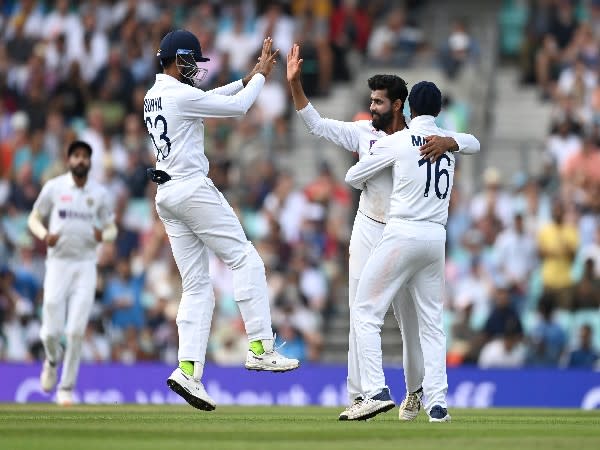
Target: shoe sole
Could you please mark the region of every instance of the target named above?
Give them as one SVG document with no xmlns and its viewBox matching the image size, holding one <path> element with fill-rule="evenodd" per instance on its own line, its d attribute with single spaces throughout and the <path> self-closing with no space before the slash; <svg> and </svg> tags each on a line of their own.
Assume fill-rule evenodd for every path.
<svg viewBox="0 0 600 450">
<path fill-rule="evenodd" d="M 363 416 L 351 419 L 346 416 L 339 416 L 339 420 L 342 421 L 364 421 L 372 418 L 378 415 L 379 414 L 384 413 L 391 410 L 395 408 L 397 406 L 394 404 L 389 404 L 391 405 L 386 405 L 381 408 L 371 412 Z"/>
<path fill-rule="evenodd" d="M 267 368 L 259 366 L 247 366 L 246 364 L 245 368 L 248 370 L 253 371 L 264 371 L 277 373 L 281 373 L 291 371 L 296 369 L 299 368 L 299 365 L 294 367 L 284 368 Z"/>
<path fill-rule="evenodd" d="M 444 419 L 429 418 L 429 422 L 432 423 L 438 423 L 451 422 L 451 417 L 448 415 L 443 418 Z"/>
<path fill-rule="evenodd" d="M 186 388 L 182 386 L 174 380 L 168 378 L 167 383 L 168 387 L 174 392 L 183 398 L 188 404 L 197 409 L 205 411 L 212 411 L 217 408 L 213 405 L 191 394 Z"/>
<path fill-rule="evenodd" d="M 417 412 L 414 416 L 410 417 L 404 416 L 401 414 L 399 414 L 399 420 L 402 421 L 411 421 L 415 420 L 418 415 L 418 413 Z"/>
</svg>

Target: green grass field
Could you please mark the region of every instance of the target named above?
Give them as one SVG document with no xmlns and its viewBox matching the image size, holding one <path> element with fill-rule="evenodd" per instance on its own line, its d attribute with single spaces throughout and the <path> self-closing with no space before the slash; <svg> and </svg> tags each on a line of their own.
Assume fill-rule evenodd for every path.
<svg viewBox="0 0 600 450">
<path fill-rule="evenodd" d="M 0 409 L 0 449 L 5 450 L 65 450 L 176 449 L 180 450 L 205 449 L 297 449 L 309 450 L 330 449 L 388 449 L 401 450 L 438 449 L 442 450 L 461 449 L 507 449 L 511 450 L 534 449 L 600 449 L 600 411 L 500 409 L 451 409 L 453 423 L 429 424 L 422 413 L 415 422 L 406 423 L 397 421 L 397 408 L 368 422 L 337 422 L 338 409 L 313 407 L 294 408 L 286 407 L 218 407 L 216 411 L 207 413 L 185 406 L 78 406 L 67 408 L 41 404 L 29 405 L 1 404 Z"/>
</svg>

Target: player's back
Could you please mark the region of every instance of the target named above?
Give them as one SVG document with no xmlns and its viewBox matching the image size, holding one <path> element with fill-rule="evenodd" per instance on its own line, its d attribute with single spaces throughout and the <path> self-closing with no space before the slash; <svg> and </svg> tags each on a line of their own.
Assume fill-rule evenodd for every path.
<svg viewBox="0 0 600 450">
<path fill-rule="evenodd" d="M 447 220 L 449 203 L 453 182 L 455 159 L 453 153 L 445 153 L 435 163 L 422 158 L 419 149 L 425 142 L 426 137 L 432 135 L 443 135 L 443 132 L 435 125 L 433 116 L 418 116 L 412 120 L 410 129 L 400 131 L 382 139 L 380 143 L 395 150 L 396 160 L 393 167 L 393 188 L 390 200 L 390 219 L 431 222 L 445 226 Z"/>
<path fill-rule="evenodd" d="M 204 129 L 202 119 L 196 115 L 188 113 L 185 108 L 189 102 L 199 101 L 204 93 L 200 90 L 187 85 L 166 74 L 158 74 L 155 83 L 146 94 L 144 101 L 144 121 L 153 143 L 157 161 L 156 168 L 165 171 L 174 179 L 196 174 L 207 175 L 209 166 L 203 151 L 204 141 Z"/>
</svg>

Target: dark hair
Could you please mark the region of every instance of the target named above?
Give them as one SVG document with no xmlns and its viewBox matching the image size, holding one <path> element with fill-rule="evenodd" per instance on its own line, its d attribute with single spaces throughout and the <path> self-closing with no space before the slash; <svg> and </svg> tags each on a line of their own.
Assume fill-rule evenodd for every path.
<svg viewBox="0 0 600 450">
<path fill-rule="evenodd" d="M 82 148 L 87 151 L 89 157 L 90 156 L 91 158 L 92 152 L 92 148 L 88 143 L 84 141 L 77 140 L 72 142 L 69 146 L 67 150 L 67 156 L 69 157 L 78 149 Z"/>
<path fill-rule="evenodd" d="M 407 83 L 401 78 L 395 75 L 377 74 L 368 79 L 368 85 L 371 90 L 387 90 L 387 97 L 393 102 L 399 99 L 404 103 L 408 95 Z"/>
<path fill-rule="evenodd" d="M 170 57 L 166 58 L 162 58 L 160 59 L 160 63 L 163 69 L 163 70 L 167 68 L 172 65 L 175 61 L 175 57 Z"/>
</svg>

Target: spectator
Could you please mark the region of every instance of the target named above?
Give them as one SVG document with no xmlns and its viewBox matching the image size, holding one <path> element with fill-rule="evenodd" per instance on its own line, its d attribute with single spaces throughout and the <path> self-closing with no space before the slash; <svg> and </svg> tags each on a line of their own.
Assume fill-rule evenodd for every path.
<svg viewBox="0 0 600 450">
<path fill-rule="evenodd" d="M 259 50 L 261 43 L 261 38 L 257 33 L 251 32 L 245 27 L 245 19 L 242 5 L 238 4 L 233 7 L 233 24 L 231 29 L 219 32 L 216 38 L 216 47 L 221 53 L 229 55 L 229 64 L 235 80 L 241 78 L 247 71 L 250 66 L 255 62 L 250 58 Z"/>
<path fill-rule="evenodd" d="M 511 304 L 508 285 L 504 284 L 500 284 L 496 286 L 494 294 L 494 303 L 493 308 L 488 318 L 485 323 L 483 330 L 484 340 L 488 341 L 503 335 L 510 329 L 511 337 L 515 334 L 522 335 L 523 331 L 520 317 Z"/>
<path fill-rule="evenodd" d="M 131 327 L 138 329 L 142 328 L 144 323 L 144 312 L 142 304 L 142 290 L 144 279 L 144 274 L 132 274 L 129 258 L 123 257 L 117 261 L 116 266 L 117 275 L 113 277 L 108 281 L 105 289 L 103 302 L 105 306 L 105 312 L 111 320 L 112 325 L 119 331 L 123 332 Z"/>
<path fill-rule="evenodd" d="M 389 64 L 397 66 L 404 66 L 410 62 L 422 43 L 423 39 L 421 31 L 407 23 L 404 11 L 400 9 L 395 9 L 388 14 L 385 23 L 377 27 L 374 31 L 369 40 L 368 49 L 368 56 L 371 61 L 378 64 Z"/>
<path fill-rule="evenodd" d="M 367 12 L 359 3 L 357 0 L 342 0 L 332 14 L 330 22 L 330 40 L 333 59 L 333 81 L 349 81 L 352 77 L 349 66 L 348 58 L 348 54 L 354 50 L 363 54 L 366 50 L 371 28 L 371 21 Z"/>
<path fill-rule="evenodd" d="M 567 339 L 565 331 L 553 319 L 553 314 L 555 307 L 554 300 L 551 295 L 546 294 L 540 300 L 538 307 L 540 321 L 534 328 L 531 333 L 531 340 L 527 360 L 528 365 L 554 367 L 558 366 L 560 360 L 567 343 Z"/>
<path fill-rule="evenodd" d="M 526 232 L 523 215 L 519 213 L 514 216 L 514 225 L 500 234 L 495 243 L 495 254 L 499 273 L 508 281 L 512 304 L 521 312 L 524 306 L 528 289 L 528 283 L 533 272 L 537 266 L 537 249 L 535 239 Z"/>
<path fill-rule="evenodd" d="M 600 308 L 600 278 L 597 273 L 596 264 L 594 260 L 590 258 L 585 260 L 582 279 L 574 286 L 573 303 L 573 309 L 596 309 Z"/>
<path fill-rule="evenodd" d="M 568 359 L 567 367 L 571 368 L 590 369 L 594 368 L 600 357 L 597 351 L 593 348 L 592 343 L 593 332 L 591 326 L 586 324 L 581 327 L 580 332 L 580 337 L 579 346 L 574 350 L 570 352 Z"/>
<path fill-rule="evenodd" d="M 272 219 L 280 223 L 285 240 L 289 243 L 293 243 L 298 241 L 300 237 L 300 227 L 305 216 L 307 204 L 304 194 L 300 191 L 294 189 L 294 179 L 291 173 L 286 172 L 282 172 L 277 179 L 276 185 L 271 193 L 265 198 L 264 205 L 264 212 Z"/>
<path fill-rule="evenodd" d="M 570 274 L 572 265 L 579 243 L 579 237 L 577 229 L 573 226 L 565 222 L 565 213 L 561 200 L 555 200 L 552 209 L 552 221 L 541 228 L 538 235 L 538 245 L 542 266 L 542 278 L 544 291 L 555 295 L 557 306 L 568 309 L 572 308 L 572 291 L 573 281 Z"/>
<path fill-rule="evenodd" d="M 594 220 L 595 224 L 594 240 L 581 248 L 580 255 L 578 255 L 578 259 L 582 261 L 586 261 L 586 265 L 588 259 L 592 261 L 594 270 L 593 271 L 593 277 L 600 280 L 600 221 Z"/>
<path fill-rule="evenodd" d="M 500 221 L 506 226 L 511 225 L 513 214 L 513 209 L 512 204 L 508 195 L 502 188 L 501 177 L 500 172 L 495 168 L 490 167 L 486 169 L 483 175 L 484 189 L 483 191 L 475 195 L 471 203 L 471 217 L 476 222 L 482 220 L 485 216 L 490 216 Z"/>
<path fill-rule="evenodd" d="M 548 140 L 546 148 L 547 153 L 555 165 L 558 172 L 561 173 L 565 170 L 565 165 L 570 156 L 577 152 L 581 147 L 581 140 L 575 131 L 575 124 L 568 117 L 564 117 L 556 126 L 556 131 L 551 134 Z"/>
<path fill-rule="evenodd" d="M 472 36 L 469 34 L 467 24 L 462 20 L 455 20 L 451 31 L 447 41 L 441 51 L 441 63 L 447 76 L 450 78 L 456 77 L 464 66 L 475 63 L 479 56 L 479 46 Z"/>
<path fill-rule="evenodd" d="M 597 147 L 595 140 L 590 136 L 586 136 L 579 150 L 566 157 L 561 174 L 562 182 L 566 189 L 574 189 L 584 187 L 591 184 L 600 184 L 600 152 Z"/>
<path fill-rule="evenodd" d="M 491 341 L 486 344 L 481 351 L 478 362 L 478 366 L 483 369 L 496 368 L 519 368 L 523 366 L 525 362 L 526 350 L 525 346 L 521 343 L 521 331 L 512 323 L 508 323 L 502 335 Z"/>
</svg>

